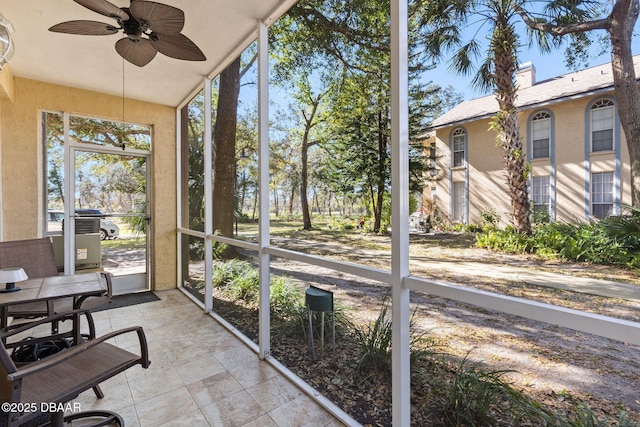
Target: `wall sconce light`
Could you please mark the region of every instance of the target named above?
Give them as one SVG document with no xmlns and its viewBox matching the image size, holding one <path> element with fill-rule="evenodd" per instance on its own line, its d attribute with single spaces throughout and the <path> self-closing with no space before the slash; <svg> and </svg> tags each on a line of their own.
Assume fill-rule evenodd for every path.
<svg viewBox="0 0 640 427">
<path fill-rule="evenodd" d="M 14 31 L 13 25 L 6 19 L 0 14 L 0 70 L 13 58 L 15 51 L 15 46 L 11 35 Z"/>
</svg>

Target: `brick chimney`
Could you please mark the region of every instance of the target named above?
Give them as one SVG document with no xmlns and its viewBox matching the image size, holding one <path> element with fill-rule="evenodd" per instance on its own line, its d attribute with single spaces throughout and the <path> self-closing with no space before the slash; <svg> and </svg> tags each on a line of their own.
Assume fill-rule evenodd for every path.
<svg viewBox="0 0 640 427">
<path fill-rule="evenodd" d="M 531 62 L 527 62 L 520 65 L 516 73 L 516 82 L 519 88 L 522 89 L 527 88 L 532 86 L 536 84 L 535 77 L 535 66 Z"/>
</svg>

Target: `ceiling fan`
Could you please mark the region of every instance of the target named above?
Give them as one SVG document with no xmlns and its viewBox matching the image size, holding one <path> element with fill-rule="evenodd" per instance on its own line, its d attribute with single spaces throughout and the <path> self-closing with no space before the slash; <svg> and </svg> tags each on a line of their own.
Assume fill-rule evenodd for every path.
<svg viewBox="0 0 640 427">
<path fill-rule="evenodd" d="M 55 32 L 83 35 L 110 35 L 122 30 L 126 36 L 115 42 L 115 48 L 118 54 L 131 63 L 140 67 L 147 65 L 159 52 L 173 58 L 192 61 L 203 61 L 207 59 L 202 51 L 187 37 L 181 33 L 185 21 L 184 12 L 177 8 L 156 2 L 139 0 L 131 0 L 130 6 L 120 8 L 106 0 L 73 0 L 77 3 L 95 12 L 115 19 L 118 26 L 95 21 L 83 20 L 68 21 L 52 26 L 49 30 Z"/>
</svg>

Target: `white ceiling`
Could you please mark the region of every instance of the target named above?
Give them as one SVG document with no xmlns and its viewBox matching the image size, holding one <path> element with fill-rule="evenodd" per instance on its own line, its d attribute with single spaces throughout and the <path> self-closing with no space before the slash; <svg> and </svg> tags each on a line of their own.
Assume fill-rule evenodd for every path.
<svg viewBox="0 0 640 427">
<path fill-rule="evenodd" d="M 114 19 L 98 14 L 70 0 L 0 0 L 0 11 L 14 26 L 15 55 L 8 66 L 16 76 L 123 96 L 123 79 L 125 97 L 173 106 L 177 106 L 209 75 L 230 59 L 230 54 L 255 37 L 257 26 L 260 21 L 269 24 L 287 10 L 296 0 L 155 0 L 184 10 L 185 16 L 185 25 L 182 33 L 191 39 L 206 54 L 207 60 L 202 62 L 183 61 L 167 57 L 159 53 L 149 64 L 141 68 L 124 61 L 115 51 L 114 44 L 122 35 L 121 31 L 116 34 L 104 36 L 73 35 L 49 32 L 48 28 L 60 22 L 72 20 L 92 20 L 117 25 Z M 128 7 L 131 0 L 109 0 L 118 7 Z"/>
</svg>

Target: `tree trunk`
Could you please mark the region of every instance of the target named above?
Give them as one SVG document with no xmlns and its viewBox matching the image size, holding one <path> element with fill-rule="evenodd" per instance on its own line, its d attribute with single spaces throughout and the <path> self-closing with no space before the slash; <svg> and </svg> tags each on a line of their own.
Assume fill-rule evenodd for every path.
<svg viewBox="0 0 640 427">
<path fill-rule="evenodd" d="M 241 215 L 244 211 L 244 207 L 246 195 L 247 185 L 247 180 L 244 170 L 242 174 L 241 187 L 241 192 L 239 204 L 239 211 Z"/>
<path fill-rule="evenodd" d="M 528 192 L 525 158 L 523 149 L 522 138 L 519 130 L 516 106 L 517 88 L 515 84 L 516 60 L 514 55 L 516 43 L 516 38 L 512 26 L 509 25 L 508 20 L 502 21 L 498 20 L 493 33 L 495 37 L 492 41 L 494 57 L 494 76 L 496 87 L 495 96 L 499 105 L 499 111 L 494 119 L 500 133 L 499 138 L 502 146 L 506 169 L 507 181 L 511 199 L 512 215 L 515 229 L 520 233 L 531 234 L 530 207 Z"/>
<path fill-rule="evenodd" d="M 235 149 L 240 73 L 240 58 L 236 58 L 220 75 L 219 94 L 216 120 L 213 132 L 213 229 L 226 237 L 233 237 L 234 225 L 234 197 L 236 168 Z M 235 252 L 234 248 L 230 246 L 225 256 L 233 256 Z"/>
<path fill-rule="evenodd" d="M 280 217 L 279 216 L 279 203 L 278 192 L 277 188 L 274 188 L 273 192 L 274 202 L 274 213 L 276 218 Z"/>
<path fill-rule="evenodd" d="M 307 193 L 308 189 L 308 147 L 309 149 L 308 140 L 308 129 L 305 129 L 305 133 L 303 138 L 303 142 L 301 148 L 301 175 L 300 192 L 301 206 L 303 217 L 303 230 L 311 230 L 312 226 Z"/>
<path fill-rule="evenodd" d="M 378 188 L 376 198 L 376 203 L 374 213 L 374 222 L 373 231 L 378 234 L 381 230 L 381 224 L 382 210 L 384 198 L 384 188 Z"/>
<path fill-rule="evenodd" d="M 259 195 L 259 187 L 256 185 L 255 187 L 253 201 L 252 220 L 255 220 L 256 216 L 257 206 Z"/>
<path fill-rule="evenodd" d="M 296 187 L 293 185 L 292 185 L 290 190 L 289 211 L 289 215 L 292 216 L 293 216 L 294 210 L 294 204 Z"/>
<path fill-rule="evenodd" d="M 303 215 L 303 230 L 311 230 L 312 226 L 307 192 L 308 190 L 308 153 L 310 148 L 317 143 L 310 141 L 310 137 L 311 129 L 317 124 L 315 122 L 318 110 L 323 94 L 319 94 L 316 98 L 310 98 L 311 112 L 307 115 L 304 110 L 302 113 L 305 120 L 305 126 L 301 148 L 301 176 L 300 189 L 301 207 Z"/>
<path fill-rule="evenodd" d="M 633 31 L 638 18 L 639 8 L 638 0 L 617 0 L 614 6 L 608 31 L 610 35 L 612 49 L 611 58 L 612 70 L 618 106 L 618 113 L 628 147 L 630 160 L 632 206 L 640 207 L 640 99 L 633 61 L 631 42 Z"/>
<path fill-rule="evenodd" d="M 380 232 L 381 224 L 386 176 L 387 150 L 387 136 L 386 132 L 385 119 L 387 111 L 378 111 L 378 156 L 377 179 L 377 187 L 376 202 L 374 208 L 374 232 Z"/>
</svg>

